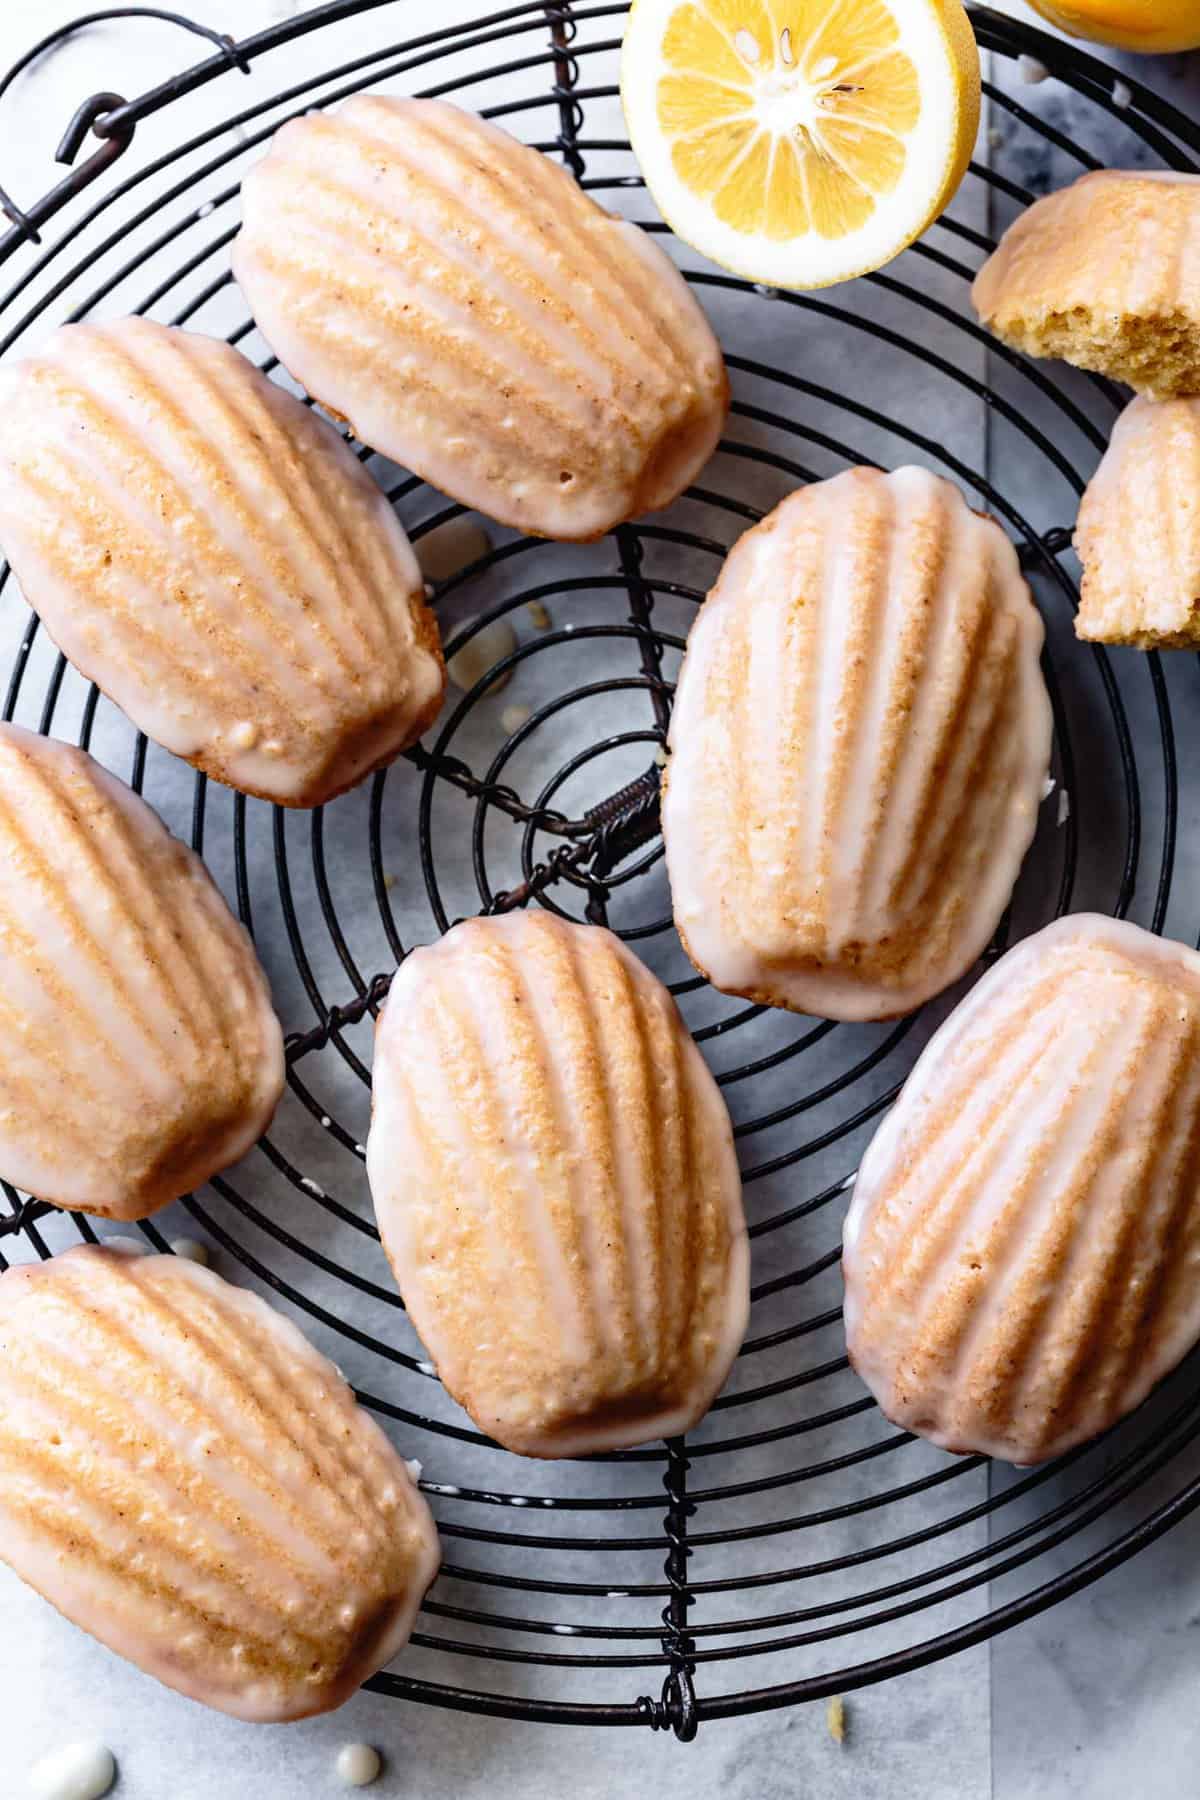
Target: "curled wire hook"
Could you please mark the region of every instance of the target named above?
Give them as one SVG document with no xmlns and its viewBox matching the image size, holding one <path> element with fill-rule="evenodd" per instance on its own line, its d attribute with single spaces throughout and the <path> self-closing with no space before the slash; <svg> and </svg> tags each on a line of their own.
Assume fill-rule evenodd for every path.
<svg viewBox="0 0 1200 1800">
<path fill-rule="evenodd" d="M 232 37 L 175 12 L 151 7 L 133 6 L 104 9 L 82 16 L 59 27 L 31 47 L 0 77 L 0 100 L 18 77 L 35 62 L 82 29 L 115 20 L 144 18 L 174 25 L 206 40 L 225 56 L 230 66 L 250 75 L 250 64 Z M 78 110 L 55 154 L 58 163 L 72 164 L 89 129 L 120 147 L 101 160 L 105 163 L 127 146 L 132 134 L 131 128 L 119 133 L 105 131 L 105 115 L 126 104 L 122 96 L 110 92 L 94 96 Z M 15 226 L 22 237 L 36 245 L 42 241 L 33 219 L 18 206 L 5 189 L 0 185 L 0 212 Z"/>
<path fill-rule="evenodd" d="M 78 32 L 94 25 L 125 19 L 146 18 L 174 25 L 209 42 L 225 56 L 232 66 L 247 74 L 251 73 L 249 63 L 231 36 L 172 11 L 152 7 L 129 6 L 104 9 L 83 15 L 57 28 L 26 51 L 8 70 L 0 81 L 1 99 L 20 74 L 41 57 Z"/>
</svg>

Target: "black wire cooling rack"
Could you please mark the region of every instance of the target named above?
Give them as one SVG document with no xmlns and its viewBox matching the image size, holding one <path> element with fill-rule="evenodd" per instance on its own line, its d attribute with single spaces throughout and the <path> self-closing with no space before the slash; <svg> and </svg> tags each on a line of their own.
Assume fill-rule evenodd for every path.
<svg viewBox="0 0 1200 1800">
<path fill-rule="evenodd" d="M 270 1136 L 240 1169 L 181 1202 L 230 1272 L 274 1290 L 346 1368 L 366 1404 L 392 1423 L 437 1511 L 448 1559 L 401 1666 L 370 1685 L 428 1703 L 539 1721 L 650 1726 L 690 1739 L 701 1721 L 834 1695 L 937 1660 L 1030 1617 L 1110 1570 L 1200 1504 L 1184 1453 L 1200 1433 L 1195 1359 L 1125 1427 L 1054 1465 L 1019 1475 L 940 1453 L 889 1426 L 847 1368 L 840 1328 L 839 1225 L 859 1152 L 935 1021 L 932 1012 L 884 1029 L 799 1020 L 717 996 L 690 972 L 671 927 L 657 832 L 660 757 L 686 626 L 732 539 L 794 485 L 857 461 L 923 460 L 953 476 L 1013 534 L 1047 620 L 1057 783 L 1000 940 L 1085 904 L 1195 936 L 1176 882 L 1177 746 L 1185 753 L 1194 663 L 1083 649 L 1071 635 L 1070 521 L 1121 400 L 1103 381 L 1030 364 L 989 341 L 972 319 L 966 288 L 999 226 L 1037 190 L 1096 164 L 1095 126 L 1107 118 L 1127 136 L 1126 162 L 1200 169 L 1200 129 L 1078 49 L 973 7 L 980 45 L 993 56 L 988 162 L 975 162 L 954 211 L 888 271 L 822 296 L 776 295 L 718 273 L 676 246 L 647 206 L 614 98 L 621 5 L 518 5 L 482 17 L 448 0 L 436 29 L 415 31 L 414 0 L 338 0 L 238 43 L 171 13 L 120 9 L 208 37 L 211 55 L 135 100 L 107 91 L 84 100 L 59 147 L 69 173 L 38 201 L 0 191 L 8 288 L 0 299 L 0 354 L 12 354 L 60 319 L 131 310 L 221 333 L 274 370 L 228 273 L 240 169 L 285 117 L 367 87 L 455 96 L 563 159 L 586 188 L 663 235 L 722 332 L 736 395 L 728 436 L 700 483 L 668 513 L 574 552 L 501 533 L 435 596 L 451 653 L 497 618 L 515 624 L 514 646 L 395 767 L 327 809 L 291 815 L 209 786 L 137 735 L 64 663 L 10 590 L 10 673 L 3 713 L 92 746 L 189 833 L 257 936 L 289 1034 L 289 1092 Z M 753 1323 L 730 1389 L 688 1441 L 553 1466 L 512 1458 L 463 1424 L 409 1329 L 377 1244 L 363 1173 L 370 1027 L 397 959 L 464 913 L 532 904 L 614 924 L 670 982 L 730 1101 L 745 1175 L 756 1262 Z M 44 1255 L 92 1226 L 5 1187 L 0 1232 L 12 1256 Z M 415 479 L 371 459 L 416 541 L 461 513 Z M 529 703 L 500 721 L 494 676 L 510 670 Z M 1010 75 L 1021 57 L 1025 71 L 1054 81 L 1019 91 Z M 221 104 L 201 116 L 189 97 L 216 84 Z M 162 1222 L 140 1230 L 165 1250 Z"/>
</svg>

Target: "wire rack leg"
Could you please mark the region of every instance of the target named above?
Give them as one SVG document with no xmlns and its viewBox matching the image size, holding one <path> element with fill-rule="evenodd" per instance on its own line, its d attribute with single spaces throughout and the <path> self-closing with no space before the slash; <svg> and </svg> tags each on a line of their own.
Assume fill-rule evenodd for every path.
<svg viewBox="0 0 1200 1800">
<path fill-rule="evenodd" d="M 577 25 L 572 15 L 569 0 L 545 7 L 555 54 L 554 60 L 555 82 L 553 93 L 558 105 L 560 128 L 557 143 L 565 162 L 578 181 L 585 173 L 585 160 L 578 144 L 578 134 L 584 122 L 582 107 L 574 92 L 579 79 L 578 61 L 570 49 L 577 32 Z"/>
<path fill-rule="evenodd" d="M 699 1721 L 694 1683 L 695 1665 L 695 1642 L 687 1630 L 694 1596 L 687 1583 L 687 1566 L 693 1550 L 688 1542 L 688 1521 L 697 1509 L 687 1494 L 687 1477 L 690 1466 L 683 1437 L 667 1440 L 667 1469 L 662 1481 L 669 1500 L 662 1524 L 670 1546 L 663 1567 L 672 1592 L 662 1614 L 664 1628 L 662 1643 L 671 1665 L 658 1700 L 643 1696 L 637 1705 L 652 1730 L 672 1730 L 679 1741 L 689 1742 L 696 1737 Z"/>
<path fill-rule="evenodd" d="M 670 721 L 670 700 L 663 680 L 660 645 L 653 632 L 651 615 L 654 602 L 653 591 L 642 575 L 643 546 L 640 537 L 626 524 L 616 530 L 621 569 L 628 587 L 631 621 L 639 630 L 642 670 L 649 681 L 657 731 L 661 740 L 665 742 Z"/>
</svg>

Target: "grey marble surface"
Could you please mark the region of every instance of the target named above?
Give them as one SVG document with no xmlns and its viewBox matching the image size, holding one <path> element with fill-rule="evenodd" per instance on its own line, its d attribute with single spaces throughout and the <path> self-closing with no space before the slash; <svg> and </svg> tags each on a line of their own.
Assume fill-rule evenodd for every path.
<svg viewBox="0 0 1200 1800">
<path fill-rule="evenodd" d="M 1185 1800 L 1200 1793 L 1200 1516 L 1097 1585 L 990 1644 L 849 1698 L 847 1743 L 831 1742 L 822 1704 L 705 1727 L 691 1748 L 642 1732 L 520 1726 L 361 1695 L 336 1717 L 285 1729 L 252 1729 L 206 1714 L 110 1658 L 0 1570 L 0 1800 L 21 1794 L 29 1761 L 59 1741 L 99 1734 L 121 1757 L 120 1800 L 300 1800 L 336 1791 L 331 1766 L 339 1743 L 365 1736 L 387 1752 L 388 1774 L 373 1792 L 422 1800 L 613 1795 L 778 1800 L 786 1796 L 1003 1800 L 1080 1795 Z M 829 392 L 784 405 L 782 427 L 736 421 L 742 444 L 787 446 L 799 468 L 825 474 L 837 466 L 819 435 L 848 436 L 842 400 L 857 402 L 855 449 L 884 462 L 922 459 L 1000 491 L 1011 531 L 1071 522 L 1072 481 L 1014 425 L 986 416 L 970 384 L 929 376 L 906 345 L 941 351 L 972 381 L 988 373 L 985 347 L 914 308 L 905 286 L 962 313 L 959 279 L 908 256 L 891 272 L 901 289 L 859 284 L 828 297 L 845 316 L 703 292 L 729 350 L 812 378 Z M 1123 708 L 1140 759 L 1142 854 L 1131 910 L 1149 918 L 1163 845 L 1165 779 L 1153 689 L 1145 658 L 1118 652 L 1107 692 L 1097 664 L 1076 654 L 1064 594 L 1039 580 L 1077 766 L 1071 802 L 1082 844 L 1075 903 L 1112 905 L 1130 826 L 1121 792 L 1112 694 Z M 866 1564 L 867 1580 L 896 1581 L 944 1555 L 971 1557 L 1082 1486 L 1078 1477 L 1010 1499 L 1010 1478 L 980 1469 L 891 1509 L 699 1556 L 691 1574 L 702 1579 L 861 1552 L 959 1510 L 997 1502 L 939 1547 Z M 138 91 L 187 61 L 190 47 L 161 26 L 107 25 L 53 56 L 0 107 L 0 179 L 21 199 L 45 185 L 48 150 L 80 95 L 103 85 Z M 327 1300 L 336 1322 L 312 1331 L 362 1385 L 449 1420 L 455 1413 L 431 1384 L 382 1366 L 335 1329 L 345 1303 L 269 1235 L 295 1217 L 296 1193 L 256 1162 L 237 1178 L 259 1221 L 233 1220 L 241 1239 L 309 1297 Z M 1174 658 L 1165 670 L 1184 778 L 1179 857 L 1167 927 L 1194 939 L 1200 922 L 1199 835 L 1200 710 L 1194 658 Z M 407 1451 L 422 1457 L 444 1524 L 479 1524 L 482 1516 L 451 1491 L 469 1481 L 515 1493 L 577 1491 L 578 1471 L 530 1472 L 486 1451 L 451 1451 L 434 1433 L 401 1434 Z M 362 853 L 367 804 L 360 794 L 329 809 L 325 849 L 353 953 L 368 971 L 388 965 Z M 914 1480 L 946 1462 L 917 1445 L 893 1459 L 766 1498 L 713 1504 L 704 1526 L 757 1524 L 871 1495 L 873 1481 Z M 270 814 L 251 805 L 248 818 L 256 926 L 287 1026 L 309 1023 L 269 872 Z M 1181 1458 L 1080 1538 L 981 1591 L 998 1606 L 1110 1541 L 1183 1483 Z M 1112 162 L 1133 154 L 1118 110 L 1108 123 L 1052 82 L 1029 86 L 998 70 L 1016 102 Z M 901 1629 L 743 1664 L 705 1666 L 705 1692 L 793 1678 L 903 1644 Z M 384 837 L 407 942 L 433 933 L 405 826 L 417 794 L 402 774 L 389 783 Z M 1075 172 L 1066 160 L 1037 150 L 1017 119 L 997 108 L 980 149 L 1002 173 L 1037 192 Z M 313 1177 L 341 1203 L 363 1209 L 362 1173 L 292 1105 L 282 1127 Z M 616 669 L 621 657 L 594 640 L 530 659 L 502 700 L 534 704 L 586 666 Z M 990 371 L 1016 413 L 1086 475 L 1096 451 L 1029 382 Z M 865 1435 L 853 1419 L 814 1436 L 741 1454 L 735 1475 L 773 1474 L 861 1445 Z M 504 775 L 523 788 L 580 741 L 627 720 L 600 706 L 518 753 Z M 0 62 L 79 7 L 74 0 L 0 0 Z M 759 1240 L 759 1280 L 829 1247 L 841 1216 L 833 1206 L 820 1223 Z M 1043 914 L 1064 850 L 1052 798 L 1020 899 L 1030 919 Z M 192 13 L 239 36 L 298 9 L 291 0 L 192 0 Z M 438 869 L 451 915 L 472 900 L 459 811 L 442 817 Z M 715 1435 L 778 1422 L 762 1401 L 718 1414 L 698 1436 L 697 1481 L 733 1477 L 702 1454 Z M 184 830 L 192 791 L 169 758 L 150 753 L 146 793 Z M 309 1209 L 302 1224 L 309 1242 L 378 1275 L 377 1251 Z M 576 1698 L 622 1698 L 656 1689 L 660 1671 L 570 1676 Z M 721 468 L 726 489 L 766 507 L 789 483 L 746 459 Z M 328 1112 L 365 1127 L 364 1091 L 323 1064 L 314 1077 Z M 1136 67 L 1137 76 L 1197 110 L 1200 74 L 1175 59 Z M 577 783 L 568 797 L 579 807 L 644 766 L 644 744 Z M 919 1615 L 907 1641 L 966 1622 L 983 1603 L 978 1590 Z M 228 797 L 212 793 L 206 851 L 230 885 Z M 633 1550 L 595 1560 L 612 1584 L 654 1578 L 660 1557 Z M 494 707 L 466 720 L 459 749 L 482 761 L 501 746 Z M 100 708 L 97 745 L 117 769 L 128 769 L 129 733 L 108 707 Z M 402 1667 L 437 1679 L 480 1680 L 479 1666 L 413 1651 Z M 804 1164 L 804 1193 L 847 1175 L 854 1158 L 844 1146 Z M 966 184 L 954 216 L 977 232 L 998 227 L 980 183 Z M 411 30 L 476 11 L 467 0 L 410 0 Z M 353 1323 L 392 1334 L 410 1355 L 420 1350 L 387 1308 L 364 1299 Z M 288 823 L 300 907 L 313 905 L 306 825 Z M 313 943 L 314 971 L 331 997 L 348 990 L 334 945 Z M 755 1184 L 751 1215 L 760 1219 L 797 1198 L 787 1178 Z M 761 1590 L 760 1613 L 811 1603 L 814 1583 Z M 653 1607 L 627 1610 L 619 1596 L 598 1616 L 581 1602 L 570 1617 L 654 1623 Z M 223 329 L 237 321 L 235 296 L 205 300 L 193 322 Z M 170 139 L 148 122 L 121 171 L 143 167 Z M 1112 411 L 1087 385 L 1065 378 L 1064 390 L 1102 427 Z M 6 668 L 22 617 L 10 594 L 0 615 L 0 668 Z M 513 842 L 497 832 L 488 840 L 496 886 L 512 875 Z M 36 710 L 52 660 L 41 645 L 31 661 L 27 704 Z M 795 1143 L 795 1127 L 753 1135 L 755 1161 Z M 825 1406 L 857 1397 L 853 1378 L 840 1374 L 815 1390 Z M 828 1047 L 831 1071 L 883 1038 L 866 1035 Z M 74 728 L 82 690 L 68 677 L 54 729 Z M 837 1303 L 835 1273 L 803 1290 L 808 1311 Z M 739 398 L 778 406 L 777 392 L 738 372 Z M 865 1577 L 847 1569 L 827 1578 L 819 1598 L 855 1591 Z M 853 326 L 864 314 L 890 327 L 896 342 L 881 348 Z M 443 606 L 449 625 L 485 601 L 469 587 Z M 498 76 L 475 90 L 480 103 L 518 91 L 519 76 Z M 764 1310 L 764 1330 L 796 1320 L 788 1291 Z M 588 131 L 600 139 L 618 127 L 605 102 L 589 106 Z M 628 1479 L 597 1465 L 589 1492 L 628 1491 Z M 671 571 L 704 586 L 712 569 L 699 552 Z M 766 1382 L 791 1370 L 787 1355 L 757 1360 L 753 1380 Z M 213 118 L 213 99 L 196 95 L 184 116 L 195 130 Z M 494 1607 L 489 1591 L 462 1583 L 442 1596 Z M 487 1567 L 488 1551 L 453 1542 L 454 1561 Z M 778 1018 L 757 1025 L 756 1051 L 781 1043 Z M 571 570 L 606 568 L 600 551 L 570 553 Z M 157 315 L 202 292 L 207 265 Z M 856 1089 L 864 1099 L 885 1091 L 890 1063 Z M 543 1560 L 578 1577 L 578 1559 L 550 1547 Z M 754 1094 L 755 1113 L 788 1096 L 766 1083 Z M 539 574 L 562 574 L 562 553 L 540 551 Z M 812 1139 L 837 1116 L 825 1107 L 804 1121 Z M 118 287 L 109 308 L 138 304 L 140 294 Z M 690 1016 L 694 1026 L 715 1017 L 703 995 Z M 658 1510 L 625 1515 L 649 1535 Z M 297 52 L 288 70 L 312 74 L 311 53 Z M 814 1363 L 841 1346 L 810 1338 Z M 653 1492 L 661 1471 L 647 1464 L 639 1490 Z M 702 1617 L 731 1617 L 713 1594 Z M 542 1514 L 539 1529 L 562 1533 L 558 1514 Z M 206 1197 L 214 1222 L 233 1217 Z M 1121 1451 L 1094 1452 L 1095 1471 Z M 98 252 L 96 283 L 112 265 Z M 588 619 L 589 595 L 570 616 Z"/>
</svg>

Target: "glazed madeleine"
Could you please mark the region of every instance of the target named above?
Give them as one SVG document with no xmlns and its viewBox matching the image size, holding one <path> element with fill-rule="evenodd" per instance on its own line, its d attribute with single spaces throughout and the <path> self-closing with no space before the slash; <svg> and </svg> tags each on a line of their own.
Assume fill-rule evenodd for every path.
<svg viewBox="0 0 1200 1800">
<path fill-rule="evenodd" d="M 602 211 L 562 167 L 480 117 L 440 101 L 367 95 L 353 98 L 331 115 L 313 113 L 286 123 L 243 186 L 244 224 L 234 249 L 234 269 L 262 334 L 294 376 L 326 407 L 349 420 L 357 436 L 456 499 L 509 526 L 551 538 L 584 541 L 639 513 L 667 506 L 699 472 L 715 448 L 727 409 L 728 388 L 719 345 L 677 269 L 638 226 Z"/>
<path fill-rule="evenodd" d="M 1036 201 L 1006 232 L 975 280 L 971 296 L 982 321 L 1006 343 L 1036 357 L 1057 357 L 1124 382 L 1153 397 L 1200 392 L 1200 176 L 1172 172 L 1100 170 Z"/>
<path fill-rule="evenodd" d="M 286 1721 L 333 1709 L 402 1649 L 440 1559 L 436 1528 L 406 1466 L 335 1369 L 284 1316 L 255 1296 L 180 1258 L 81 1246 L 47 1263 L 13 1267 L 0 1277 L 0 1358 L 6 1401 L 0 1412 L 0 1557 L 69 1619 L 164 1684 L 223 1712 L 251 1721 Z"/>
<path fill-rule="evenodd" d="M 1039 665 L 1043 629 L 1009 541 L 993 521 L 970 510 L 955 486 L 917 467 L 882 473 L 861 467 L 794 493 L 736 543 L 692 627 L 677 689 L 663 808 L 663 829 L 676 925 L 693 962 L 720 990 L 831 1019 L 883 1019 L 908 1012 L 961 976 L 985 948 L 1003 913 L 1033 832 L 1050 756 L 1051 712 Z"/>
<path fill-rule="evenodd" d="M 437 715 L 445 681 L 438 636 L 415 557 L 390 505 L 336 431 L 224 342 L 131 317 L 108 325 L 66 325 L 37 353 L 0 370 L 0 540 L 29 602 L 60 649 L 151 737 L 221 782 L 285 805 L 314 806 L 330 799 L 410 745 Z"/>
<path fill-rule="evenodd" d="M 1200 647 L 1200 397 L 1155 402 L 1138 397 L 1119 418 L 1108 449 L 1081 501 L 1074 541 L 1083 569 L 1076 633 L 1080 638 L 1152 649 Z"/>
<path fill-rule="evenodd" d="M 1093 1437 L 1136 1406 L 1200 1336 L 1200 955 L 1124 922 L 1080 914 L 1057 921 L 1003 956 L 931 1040 L 862 1162 L 844 1231 L 845 1316 L 849 1356 L 890 1419 L 954 1452 L 981 1452 L 1020 1464 L 1041 1462 Z"/>
<path fill-rule="evenodd" d="M 193 852 L 170 834 L 150 806 L 83 752 L 7 724 L 0 733 L 0 1177 L 60 1206 L 127 1220 L 147 1216 L 241 1157 L 266 1129 L 284 1086 L 282 1036 L 252 944 Z"/>
<path fill-rule="evenodd" d="M 482 1430 L 522 1455 L 556 1457 L 626 1446 L 685 1431 L 703 1415 L 728 1373 L 744 1333 L 749 1305 L 747 1237 L 730 1123 L 720 1092 L 664 986 L 609 932 L 539 912 L 469 920 L 406 959 L 396 976 L 377 1030 L 368 1173 L 382 1238 L 412 1320 L 447 1387 Z"/>
</svg>

